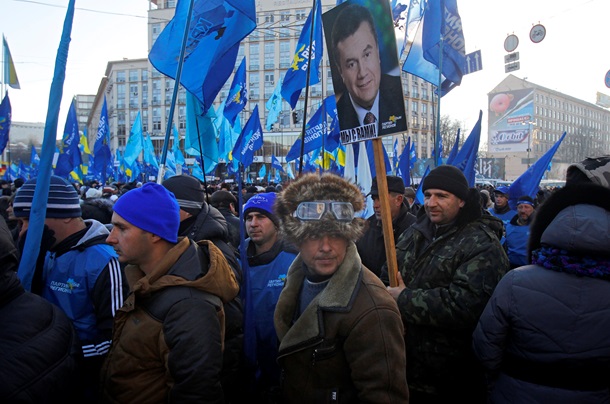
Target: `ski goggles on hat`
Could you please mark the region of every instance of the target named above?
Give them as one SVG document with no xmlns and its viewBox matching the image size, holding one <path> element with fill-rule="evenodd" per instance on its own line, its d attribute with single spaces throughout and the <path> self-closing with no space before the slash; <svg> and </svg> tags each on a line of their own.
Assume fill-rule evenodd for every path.
<svg viewBox="0 0 610 404">
<path fill-rule="evenodd" d="M 312 221 L 321 220 L 325 213 L 330 212 L 336 220 L 343 222 L 351 222 L 354 217 L 354 208 L 350 202 L 322 201 L 309 201 L 305 202 L 301 202 L 294 213 L 293 216 L 303 221 Z"/>
</svg>

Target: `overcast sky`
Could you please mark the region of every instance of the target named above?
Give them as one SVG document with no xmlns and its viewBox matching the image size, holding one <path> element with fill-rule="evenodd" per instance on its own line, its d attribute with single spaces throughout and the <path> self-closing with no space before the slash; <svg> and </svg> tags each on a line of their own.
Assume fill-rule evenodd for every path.
<svg viewBox="0 0 610 404">
<path fill-rule="evenodd" d="M 483 138 L 487 127 L 487 94 L 508 75 L 504 71 L 504 41 L 510 33 L 518 36 L 521 69 L 512 73 L 516 76 L 595 104 L 596 92 L 610 93 L 603 80 L 610 67 L 610 53 L 607 48 L 610 0 L 458 0 L 458 8 L 462 21 L 466 44 L 466 54 L 481 49 L 483 60 L 483 70 L 465 76 L 460 86 L 441 99 L 440 113 L 464 122 L 471 129 L 478 117 L 479 110 L 483 110 Z M 105 71 L 108 61 L 126 58 L 147 58 L 147 0 L 77 0 L 58 130 L 62 131 L 71 98 L 76 94 L 95 94 Z M 16 67 L 22 90 L 9 89 L 14 121 L 45 122 L 54 64 L 68 0 L 0 0 L 0 29 L 7 38 Z M 536 45 L 529 40 L 529 32 L 532 25 L 542 23 L 547 31 L 545 39 Z"/>
</svg>

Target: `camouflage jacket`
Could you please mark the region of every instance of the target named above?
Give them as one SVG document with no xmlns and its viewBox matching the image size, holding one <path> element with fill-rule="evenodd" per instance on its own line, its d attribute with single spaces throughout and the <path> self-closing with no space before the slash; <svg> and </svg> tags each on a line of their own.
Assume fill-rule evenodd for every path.
<svg viewBox="0 0 610 404">
<path fill-rule="evenodd" d="M 407 378 L 410 389 L 435 394 L 452 392 L 466 394 L 461 397 L 470 402 L 477 401 L 471 393 L 484 392 L 483 373 L 479 368 L 471 352 L 471 336 L 479 318 L 496 285 L 509 268 L 508 259 L 500 243 L 503 227 L 501 220 L 482 212 L 477 204 L 466 204 L 476 208 L 464 208 L 456 222 L 438 229 L 430 222 L 423 209 L 419 212 L 417 222 L 402 234 L 397 244 L 398 263 L 406 288 L 398 298 L 398 305 L 406 328 Z"/>
</svg>

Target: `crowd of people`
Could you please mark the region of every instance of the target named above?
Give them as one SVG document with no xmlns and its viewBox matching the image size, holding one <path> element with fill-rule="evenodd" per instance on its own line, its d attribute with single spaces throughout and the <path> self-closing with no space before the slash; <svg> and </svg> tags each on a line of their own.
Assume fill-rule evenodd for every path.
<svg viewBox="0 0 610 404">
<path fill-rule="evenodd" d="M 471 188 L 461 170 L 444 164 L 430 171 L 416 190 L 393 175 L 363 191 L 351 181 L 333 174 L 305 174 L 286 184 L 244 184 L 241 196 L 235 183 L 206 184 L 189 175 L 176 175 L 160 183 L 76 183 L 51 175 L 42 236 L 30 229 L 37 179 L 0 183 L 0 262 L 0 402 L 114 402 L 299 403 L 338 402 L 447 403 L 610 402 L 610 300 L 606 299 L 610 289 L 610 156 L 585 159 L 568 167 L 565 187 L 535 196 L 522 195 L 510 209 L 508 188 Z M 23 265 L 29 229 L 41 241 L 31 269 Z M 398 272 L 389 271 L 383 234 L 393 235 Z M 380 183 L 386 187 L 392 233 L 383 232 Z M 373 215 L 364 218 L 359 215 L 369 194 L 373 200 Z M 416 191 L 423 193 L 423 205 L 417 202 Z"/>
</svg>

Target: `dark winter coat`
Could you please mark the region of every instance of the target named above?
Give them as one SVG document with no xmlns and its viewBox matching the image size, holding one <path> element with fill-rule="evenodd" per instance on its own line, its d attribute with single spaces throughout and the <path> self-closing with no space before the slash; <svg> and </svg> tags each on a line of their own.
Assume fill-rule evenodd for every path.
<svg viewBox="0 0 610 404">
<path fill-rule="evenodd" d="M 406 364 L 403 335 L 404 330 L 395 302 L 377 276 L 362 266 L 354 244 L 350 243 L 344 260 L 323 291 L 315 297 L 299 318 L 294 321 L 305 273 L 300 255 L 295 259 L 288 272 L 286 285 L 280 296 L 274 316 L 275 325 L 280 343 L 278 360 L 282 369 L 282 390 L 285 401 L 291 403 L 354 403 L 359 402 L 382 403 L 408 403 L 408 395 L 405 371 Z"/>
<path fill-rule="evenodd" d="M 541 207 L 531 227 L 530 252 L 545 246 L 561 250 L 564 257 L 575 257 L 570 266 L 579 266 L 579 257 L 589 256 L 588 264 L 600 265 L 605 277 L 594 277 L 565 272 L 565 266 L 560 262 L 555 270 L 538 265 L 528 265 L 512 270 L 501 280 L 483 313 L 473 334 L 474 352 L 491 376 L 491 401 L 497 403 L 610 403 L 610 271 L 607 266 L 610 259 L 610 190 L 596 185 L 575 188 L 567 187 L 554 193 Z"/>
<path fill-rule="evenodd" d="M 475 402 L 481 400 L 485 390 L 482 371 L 471 352 L 471 337 L 477 321 L 496 285 L 509 268 L 508 259 L 499 241 L 503 231 L 502 220 L 483 213 L 480 206 L 478 191 L 470 189 L 466 204 L 453 224 L 437 228 L 429 220 L 423 208 L 418 215 L 418 221 L 403 234 L 397 244 L 398 265 L 406 288 L 400 295 L 397 302 L 406 328 L 406 343 L 408 363 L 407 374 L 410 389 L 434 395 L 451 394 L 465 402 Z"/>
<path fill-rule="evenodd" d="M 0 329 L 0 403 L 56 403 L 78 400 L 73 394 L 75 381 L 76 358 L 79 349 L 75 332 L 69 319 L 59 308 L 40 297 L 24 290 L 15 272 L 18 265 L 16 248 L 13 243 L 11 235 L 4 221 L 0 221 L 0 321 L 2 325 Z"/>
<path fill-rule="evenodd" d="M 195 402 L 218 403 L 225 402 L 220 381 L 220 373 L 222 365 L 222 347 L 224 336 L 224 314 L 223 303 L 234 299 L 239 289 L 233 273 L 220 252 L 212 243 L 203 240 L 199 246 L 187 238 L 182 238 L 149 275 L 145 275 L 138 266 L 128 265 L 125 270 L 132 292 L 116 316 L 112 345 L 102 371 L 103 401 L 119 403 L 140 402 Z"/>
<path fill-rule="evenodd" d="M 359 254 L 363 265 L 380 277 L 382 268 L 387 260 L 385 250 L 385 244 L 381 220 L 378 220 L 374 214 L 367 219 L 367 229 L 362 237 L 356 243 Z M 398 217 L 392 221 L 392 226 L 395 244 L 400 235 L 410 226 L 416 221 L 415 216 L 410 213 L 406 205 L 402 204 Z"/>
</svg>

